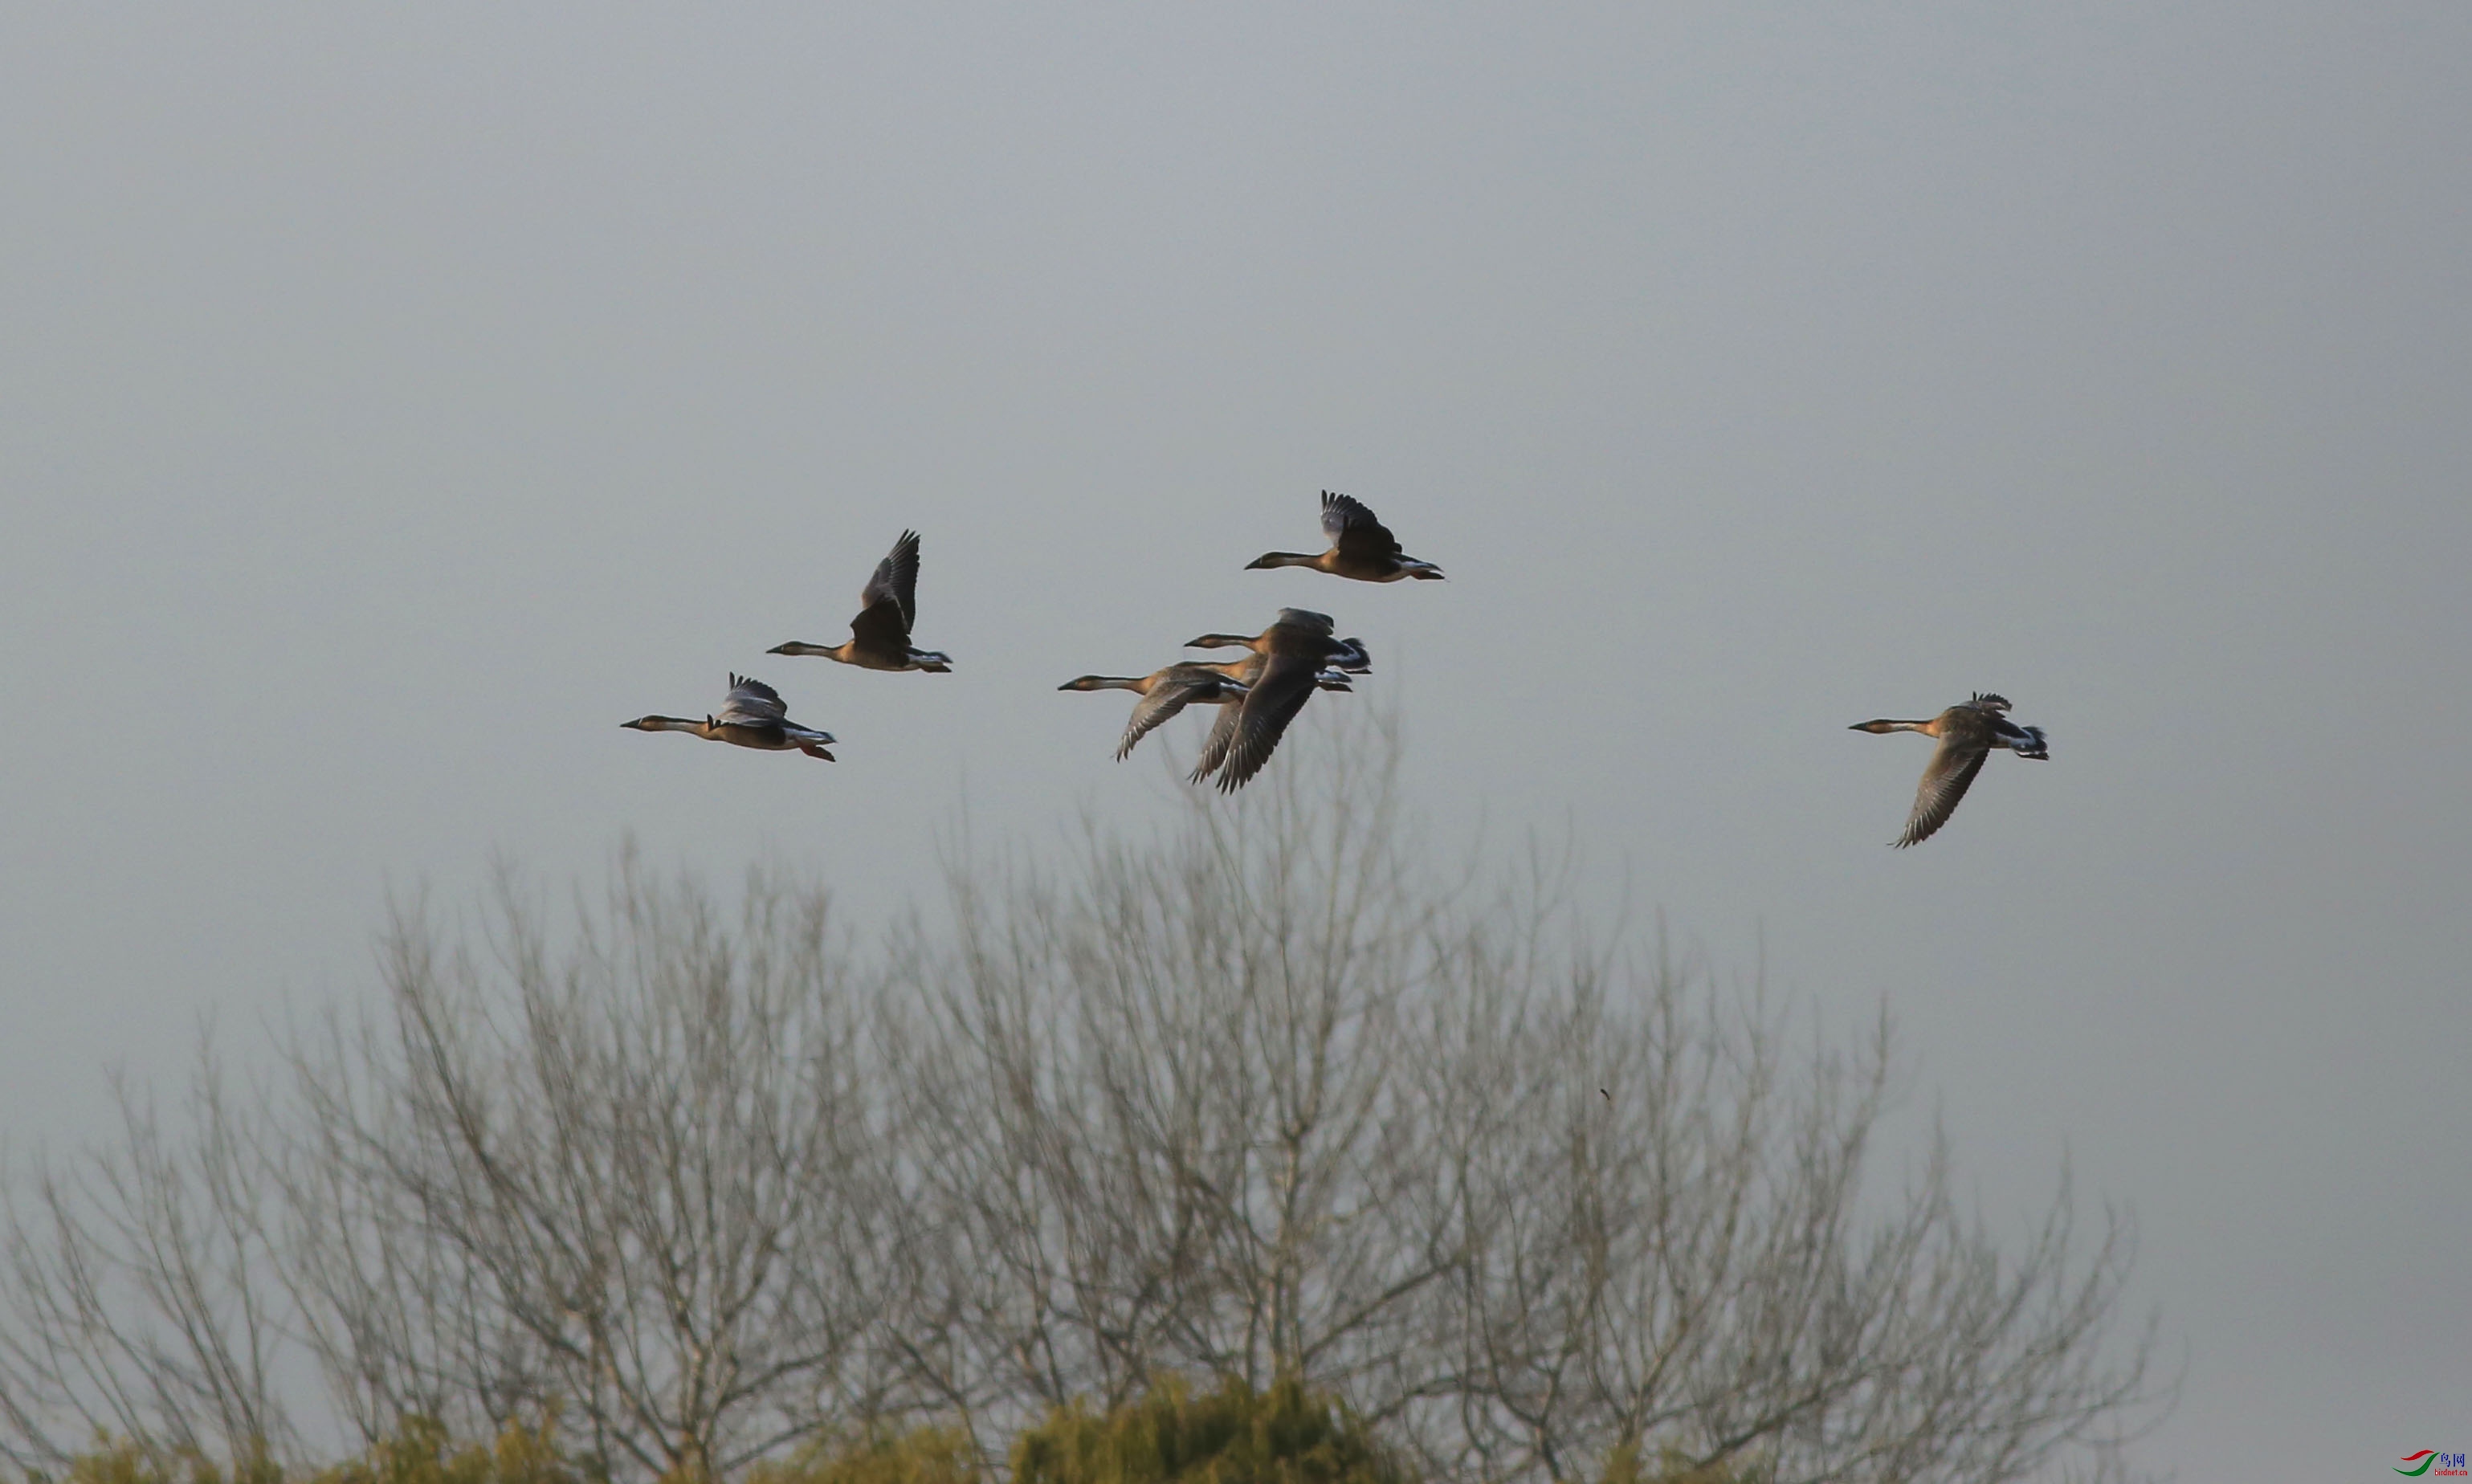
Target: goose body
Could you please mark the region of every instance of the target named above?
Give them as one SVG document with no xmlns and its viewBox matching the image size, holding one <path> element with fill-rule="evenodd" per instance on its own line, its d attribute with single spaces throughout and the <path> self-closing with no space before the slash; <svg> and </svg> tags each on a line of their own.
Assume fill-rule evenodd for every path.
<svg viewBox="0 0 2472 1484">
<path fill-rule="evenodd" d="M 851 638 L 837 647 L 789 641 L 767 651 L 775 654 L 823 657 L 861 668 L 883 671 L 918 671 L 942 673 L 950 671 L 951 658 L 942 652 L 918 649 L 912 645 L 920 540 L 916 531 L 905 530 L 863 589 L 861 610 L 851 621 Z"/>
<path fill-rule="evenodd" d="M 1247 662 L 1221 664 L 1185 662 L 1171 665 L 1140 677 L 1082 675 L 1058 687 L 1066 691 L 1126 690 L 1140 695 L 1114 756 L 1120 761 L 1129 755 L 1140 739 L 1192 703 L 1228 704 L 1240 702 L 1249 687 L 1238 674 Z"/>
<path fill-rule="evenodd" d="M 1188 781 L 1198 784 L 1222 766 L 1237 736 L 1242 718 L 1242 706 L 1233 700 L 1222 704 L 1218 718 L 1206 737 Z M 1349 672 L 1332 668 L 1319 671 L 1315 677 L 1315 688 L 1325 691 L 1353 692 Z M 1256 654 L 1235 663 L 1240 678 L 1249 683 L 1257 679 L 1268 661 L 1266 655 Z"/>
<path fill-rule="evenodd" d="M 2010 722 L 2006 717 L 2011 703 L 1998 695 L 1978 692 L 1966 702 L 1953 706 L 1928 720 L 1874 719 L 1849 728 L 1883 735 L 1894 732 L 1914 732 L 1936 739 L 1939 744 L 1924 771 L 1905 831 L 1892 845 L 1906 849 L 1928 838 L 1945 824 L 1994 749 L 2007 749 L 2028 759 L 2049 760 L 2047 740 L 2042 729 Z"/>
<path fill-rule="evenodd" d="M 1204 759 L 1224 758 L 1225 743 L 1243 701 L 1267 661 L 1258 654 L 1239 661 L 1215 663 L 1179 662 L 1140 677 L 1084 675 L 1058 687 L 1066 691 L 1128 690 L 1143 697 L 1134 708 L 1116 753 L 1119 761 L 1129 755 L 1140 739 L 1192 704 L 1211 704 L 1221 707 L 1221 716 L 1204 746 Z M 1315 677 L 1319 689 L 1352 690 L 1348 675 L 1327 669 Z M 1196 771 L 1195 781 L 1218 765 L 1214 759 Z"/>
<path fill-rule="evenodd" d="M 1269 553 L 1248 564 L 1248 570 L 1301 566 L 1355 580 L 1389 582 L 1404 578 L 1441 579 L 1444 575 L 1436 564 L 1407 556 L 1396 539 L 1368 507 L 1348 496 L 1325 490 L 1321 496 L 1321 526 L 1332 546 L 1320 554 Z"/>
<path fill-rule="evenodd" d="M 1369 670 L 1369 658 L 1360 641 L 1334 638 L 1334 623 L 1326 614 L 1283 607 L 1275 623 L 1257 637 L 1204 635 L 1201 641 L 1227 640 L 1252 649 L 1262 662 L 1259 672 L 1232 718 L 1223 715 L 1221 725 L 1229 731 L 1223 740 L 1215 729 L 1212 741 L 1224 745 L 1204 747 L 1206 766 L 1196 770 L 1196 783 L 1215 768 L 1217 788 L 1229 792 L 1248 782 L 1267 762 L 1286 729 L 1328 673 L 1336 671 L 1343 682 L 1345 671 Z"/>
<path fill-rule="evenodd" d="M 1187 648 L 1246 648 L 1258 656 L 1267 656 L 1279 624 L 1275 624 L 1257 635 L 1205 633 L 1187 643 Z M 1335 641 L 1336 648 L 1327 662 L 1329 668 L 1349 673 L 1367 673 L 1370 670 L 1369 654 L 1361 639 L 1351 637 Z M 1295 608 L 1281 609 L 1281 623 L 1294 614 L 1299 622 L 1318 624 L 1327 630 L 1336 627 L 1329 616 Z"/>
<path fill-rule="evenodd" d="M 652 715 L 622 723 L 623 727 L 644 731 L 677 731 L 757 750 L 796 750 L 824 761 L 837 761 L 825 747 L 837 741 L 831 734 L 789 721 L 779 694 L 764 682 L 732 673 L 729 677 L 731 689 L 720 712 L 699 720 Z"/>
</svg>

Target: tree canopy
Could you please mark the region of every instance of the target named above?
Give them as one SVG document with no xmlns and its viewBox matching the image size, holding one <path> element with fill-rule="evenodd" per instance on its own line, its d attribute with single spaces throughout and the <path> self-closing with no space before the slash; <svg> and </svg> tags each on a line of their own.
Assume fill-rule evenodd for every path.
<svg viewBox="0 0 2472 1484">
<path fill-rule="evenodd" d="M 1663 1473 L 1779 1480 L 2009 1480 L 2073 1459 L 2104 1466 L 2155 1402 L 2145 1333 L 2120 1330 L 2128 1234 L 2114 1217 L 2083 1234 L 2064 1174 L 2040 1228 L 2008 1246 L 1959 1207 L 1940 1142 L 1890 1190 L 1869 1172 L 1892 1085 L 1889 1025 L 1842 1043 L 1592 921 L 1553 859 L 1441 872 L 1400 819 L 1392 748 L 1363 735 L 1304 738 L 1274 781 L 1144 838 L 1093 828 L 1060 860 L 956 860 L 943 919 L 914 919 L 865 954 L 844 947 L 820 883 L 760 869 L 731 897 L 622 854 L 601 897 L 559 915 L 510 880 L 471 928 L 415 903 L 387 926 L 376 1003 L 315 1017 L 237 1079 L 208 1057 L 176 1116 L 132 1091 L 116 1147 L 36 1164 L 12 1184 L 0 1293 L 0 1448 L 32 1468 L 88 1458 L 99 1428 L 146 1459 L 308 1462 L 335 1436 L 377 1458 L 416 1417 L 456 1437 L 542 1436 L 588 1477 L 769 1476 L 824 1440 L 937 1425 L 957 1461 L 1050 1484 L 1129 1479 L 1146 1448 L 1166 1477 L 1322 1479 L 1571 1480 Z M 915 1452 L 883 1464 L 887 1484 L 935 1473 Z"/>
</svg>

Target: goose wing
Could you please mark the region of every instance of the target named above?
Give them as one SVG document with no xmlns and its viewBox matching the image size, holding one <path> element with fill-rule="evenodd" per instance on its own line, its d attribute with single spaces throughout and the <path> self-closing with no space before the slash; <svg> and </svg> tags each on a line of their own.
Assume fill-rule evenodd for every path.
<svg viewBox="0 0 2472 1484">
<path fill-rule="evenodd" d="M 915 624 L 915 596 L 921 540 L 915 531 L 905 530 L 877 567 L 861 594 L 862 608 L 851 624 L 853 634 L 863 648 L 888 647 L 907 651 L 909 635 Z"/>
<path fill-rule="evenodd" d="M 1241 703 L 1222 703 L 1217 718 L 1202 744 L 1189 781 L 1198 784 L 1223 766 L 1236 736 L 1242 708 Z M 1267 661 L 1266 656 L 1257 652 L 1246 656 L 1233 677 L 1238 684 L 1249 688 L 1258 683 Z"/>
<path fill-rule="evenodd" d="M 1310 655 L 1285 654 L 1272 657 L 1235 713 L 1235 724 L 1216 784 L 1224 792 L 1243 786 L 1267 763 L 1283 734 L 1316 690 L 1320 661 Z"/>
<path fill-rule="evenodd" d="M 1220 707 L 1218 718 L 1202 743 L 1195 767 L 1188 777 L 1190 782 L 1198 784 L 1223 766 L 1237 735 L 1242 712 L 1242 704 L 1226 704 Z"/>
<path fill-rule="evenodd" d="M 1321 523 L 1325 534 L 1343 556 L 1371 560 L 1399 557 L 1403 554 L 1401 545 L 1367 506 L 1346 495 L 1323 490 Z"/>
<path fill-rule="evenodd" d="M 779 732 L 786 728 L 786 708 L 777 692 L 764 682 L 733 673 L 729 676 L 732 687 L 719 712 L 712 719 L 722 725 Z"/>
<path fill-rule="evenodd" d="M 1216 670 L 1197 665 L 1177 665 L 1136 702 L 1115 756 L 1120 760 L 1129 755 L 1140 739 L 1196 701 L 1215 700 L 1227 694 L 1241 694 L 1241 688 Z"/>
<path fill-rule="evenodd" d="M 1947 821 L 1984 766 L 1989 750 L 1981 740 L 1953 736 L 1942 741 L 1926 768 L 1905 832 L 1894 843 L 1898 848 L 1910 847 L 1931 836 Z"/>
</svg>

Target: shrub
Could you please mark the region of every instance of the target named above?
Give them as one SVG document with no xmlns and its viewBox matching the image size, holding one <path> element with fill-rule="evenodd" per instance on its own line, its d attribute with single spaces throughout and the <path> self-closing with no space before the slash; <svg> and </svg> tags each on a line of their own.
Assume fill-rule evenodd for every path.
<svg viewBox="0 0 2472 1484">
<path fill-rule="evenodd" d="M 1754 1465 L 1721 1462 L 1696 1464 L 1676 1449 L 1664 1449 L 1652 1464 L 1638 1445 L 1627 1442 L 1613 1449 L 1602 1475 L 1602 1484 L 1763 1484 L 1771 1472 Z"/>
<path fill-rule="evenodd" d="M 282 1484 L 282 1470 L 261 1449 L 226 1466 L 193 1449 L 151 1449 L 134 1440 L 99 1437 L 96 1449 L 70 1459 L 64 1472 L 57 1475 L 38 1470 L 25 1471 L 26 1484 Z"/>
<path fill-rule="evenodd" d="M 1180 1379 L 1168 1377 L 1140 1399 L 1097 1416 L 1079 1402 L 1052 1412 L 1044 1424 L 1022 1434 L 1012 1449 L 1012 1484 L 1405 1484 L 1404 1474 L 1355 1417 L 1289 1377 L 1259 1393 L 1241 1379 L 1224 1379 L 1215 1390 L 1196 1396 Z"/>
<path fill-rule="evenodd" d="M 895 1434 L 874 1434 L 856 1440 L 837 1436 L 811 1444 L 785 1461 L 761 1461 L 749 1469 L 745 1484 L 981 1484 L 985 1474 L 970 1436 L 963 1429 L 928 1426 Z"/>
<path fill-rule="evenodd" d="M 400 1420 L 393 1435 L 375 1444 L 364 1456 L 306 1474 L 298 1484 L 587 1484 L 594 1474 L 567 1457 L 555 1438 L 555 1416 L 544 1416 L 535 1427 L 510 1421 L 492 1445 L 452 1446 L 445 1426 L 430 1418 L 412 1416 Z"/>
</svg>

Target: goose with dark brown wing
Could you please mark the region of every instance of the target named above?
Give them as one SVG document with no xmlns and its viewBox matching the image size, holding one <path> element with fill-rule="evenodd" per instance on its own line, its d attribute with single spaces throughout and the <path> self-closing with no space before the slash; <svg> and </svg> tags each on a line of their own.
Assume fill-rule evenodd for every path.
<svg viewBox="0 0 2472 1484">
<path fill-rule="evenodd" d="M 1206 703 L 1231 706 L 1241 702 L 1248 688 L 1236 674 L 1248 662 L 1217 664 L 1188 662 L 1171 665 L 1137 678 L 1086 674 L 1058 686 L 1065 691 L 1126 690 L 1139 695 L 1116 752 L 1117 760 L 1125 759 L 1142 738 L 1192 703 Z"/>
<path fill-rule="evenodd" d="M 1436 564 L 1407 556 L 1398 541 L 1367 506 L 1348 496 L 1325 490 L 1321 496 L 1321 526 L 1332 546 L 1321 554 L 1269 553 L 1248 564 L 1248 570 L 1285 567 L 1304 567 L 1357 580 L 1388 582 L 1404 578 L 1441 579 L 1444 575 Z"/>
<path fill-rule="evenodd" d="M 1252 650 L 1256 656 L 1267 656 L 1272 634 L 1277 630 L 1275 625 L 1255 636 L 1222 633 L 1205 633 L 1187 643 L 1186 648 L 1243 648 Z M 1340 649 L 1329 662 L 1331 669 L 1353 674 L 1368 673 L 1370 670 L 1369 654 L 1361 640 L 1353 637 L 1337 641 Z M 1329 623 L 1326 615 L 1308 615 Z M 1281 610 L 1301 613 L 1307 610 Z"/>
<path fill-rule="evenodd" d="M 862 591 L 862 609 L 851 622 L 851 638 L 837 647 L 789 641 L 767 651 L 776 654 L 823 657 L 858 667 L 882 671 L 950 671 L 951 658 L 944 653 L 915 648 L 910 638 L 915 620 L 920 539 L 916 531 L 904 531 Z"/>
<path fill-rule="evenodd" d="M 1277 622 L 1251 642 L 1233 636 L 1202 636 L 1206 639 L 1230 639 L 1253 648 L 1264 663 L 1231 722 L 1223 716 L 1222 725 L 1231 728 L 1216 766 L 1216 786 L 1224 792 L 1242 787 L 1264 766 L 1285 731 L 1329 671 L 1369 669 L 1369 659 L 1360 642 L 1334 638 L 1334 622 L 1326 615 L 1295 608 L 1283 608 Z M 1196 782 L 1209 770 L 1207 766 L 1195 774 Z M 1212 753 L 1205 745 L 1205 761 Z"/>
<path fill-rule="evenodd" d="M 1139 695 L 1115 757 L 1125 759 L 1143 737 L 1192 704 L 1218 705 L 1221 717 L 1204 746 L 1204 757 L 1223 759 L 1242 701 L 1267 662 L 1262 655 L 1249 655 L 1241 661 L 1214 663 L 1178 663 L 1138 677 L 1083 675 L 1058 687 L 1065 691 L 1126 690 Z M 1347 675 L 1327 670 L 1317 677 L 1319 687 L 1330 690 L 1351 690 Z M 1196 773 L 1196 780 L 1218 764 L 1214 760 Z"/>
<path fill-rule="evenodd" d="M 1219 717 L 1204 741 L 1188 781 L 1198 784 L 1223 766 L 1238 734 L 1242 712 L 1241 698 L 1222 704 Z M 1315 688 L 1325 691 L 1352 692 L 1351 673 L 1339 668 L 1326 668 L 1315 674 Z M 1269 661 L 1267 654 L 1255 653 L 1232 665 L 1238 678 L 1248 686 L 1258 679 Z M 1348 640 L 1341 643 L 1355 647 L 1351 655 L 1360 673 L 1367 670 L 1360 641 Z"/>
<path fill-rule="evenodd" d="M 1953 706 L 1929 720 L 1877 719 L 1852 725 L 1851 729 L 1884 735 L 1894 732 L 1915 732 L 1937 740 L 1939 744 L 1926 767 L 1905 832 L 1892 845 L 1904 849 L 1928 838 L 1944 825 L 1981 770 L 1991 749 L 2007 749 L 2028 759 L 2049 760 L 2046 736 L 2042 729 L 2010 722 L 2006 716 L 2011 703 L 1998 695 L 1977 693 L 1967 702 Z"/>
</svg>

